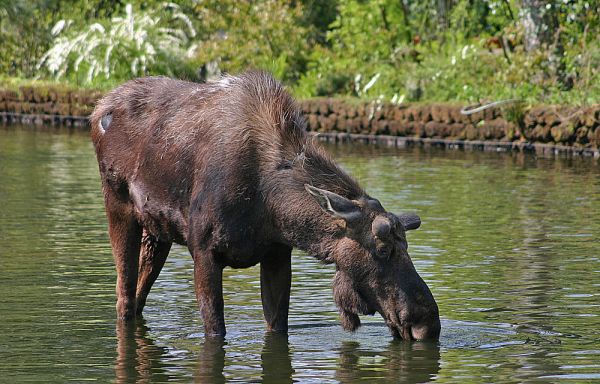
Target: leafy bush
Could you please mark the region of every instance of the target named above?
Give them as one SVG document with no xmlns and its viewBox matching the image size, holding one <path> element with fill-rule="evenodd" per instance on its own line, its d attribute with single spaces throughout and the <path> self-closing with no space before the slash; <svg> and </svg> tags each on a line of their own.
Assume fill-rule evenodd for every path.
<svg viewBox="0 0 600 384">
<path fill-rule="evenodd" d="M 599 5 L 585 1 L 549 1 L 545 12 L 552 12 L 559 26 L 552 42 L 530 52 L 525 50 L 523 26 L 520 19 L 526 10 L 516 1 L 461 0 L 454 2 L 427 0 L 420 2 L 380 0 L 367 1 L 355 0 L 340 0 L 336 20 L 331 24 L 327 37 L 327 46 L 314 51 L 304 73 L 294 88 L 298 96 L 305 97 L 331 95 L 344 95 L 370 99 L 418 101 L 422 100 L 472 102 L 484 99 L 520 98 L 532 102 L 585 104 L 597 102 L 600 92 L 600 12 Z"/>
<path fill-rule="evenodd" d="M 173 0 L 177 5 L 156 0 L 142 0 L 131 5 L 103 0 L 0 0 L 0 76 L 55 78 L 78 85 L 108 87 L 135 76 L 157 74 L 194 79 L 222 71 L 236 73 L 251 68 L 268 69 L 290 86 L 298 97 L 327 96 L 331 95 L 390 101 L 447 101 L 470 102 L 518 97 L 531 103 L 596 104 L 600 97 L 600 2 L 587 0 L 341 0 Z M 545 38 L 537 48 L 531 49 L 531 29 L 524 23 L 534 15 Z"/>
<path fill-rule="evenodd" d="M 180 66 L 184 60 L 195 47 L 190 40 L 197 35 L 191 21 L 175 4 L 169 3 L 163 8 L 144 12 L 135 12 L 131 3 L 125 6 L 125 15 L 121 17 L 114 17 L 108 22 L 101 19 L 82 31 L 69 31 L 72 20 L 59 20 L 52 30 L 52 35 L 56 36 L 52 47 L 40 58 L 39 67 L 44 67 L 57 78 L 67 76 L 89 83 L 101 75 L 106 79 L 120 80 L 155 72 L 173 74 L 172 68 Z"/>
<path fill-rule="evenodd" d="M 287 0 L 265 0 L 261 1 L 241 0 L 210 0 L 198 3 L 195 8 L 196 15 L 201 25 L 199 47 L 194 61 L 199 67 L 215 61 L 223 72 L 237 73 L 249 68 L 258 68 L 271 70 L 278 78 L 288 82 L 294 82 L 305 69 L 307 54 L 310 48 L 307 38 L 309 30 L 302 23 L 302 9 L 300 4 L 292 5 Z"/>
</svg>

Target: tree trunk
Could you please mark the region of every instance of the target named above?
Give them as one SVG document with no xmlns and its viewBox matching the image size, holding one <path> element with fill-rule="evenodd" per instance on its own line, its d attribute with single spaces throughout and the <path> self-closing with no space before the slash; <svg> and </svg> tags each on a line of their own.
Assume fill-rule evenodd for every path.
<svg viewBox="0 0 600 384">
<path fill-rule="evenodd" d="M 565 89 L 570 89 L 572 85 L 566 73 L 566 66 L 564 60 L 564 49 L 558 17 L 558 10 L 552 0 L 522 0 L 521 21 L 524 27 L 524 43 L 526 52 L 533 52 L 541 49 L 547 53 L 548 61 L 548 70 L 547 75 L 553 78 Z"/>
<path fill-rule="evenodd" d="M 526 51 L 530 52 L 541 48 L 545 45 L 547 47 L 553 43 L 554 37 L 558 27 L 558 21 L 555 8 L 546 8 L 553 3 L 553 1 L 543 0 L 522 0 L 522 15 L 521 17 L 525 32 L 524 41 Z"/>
</svg>

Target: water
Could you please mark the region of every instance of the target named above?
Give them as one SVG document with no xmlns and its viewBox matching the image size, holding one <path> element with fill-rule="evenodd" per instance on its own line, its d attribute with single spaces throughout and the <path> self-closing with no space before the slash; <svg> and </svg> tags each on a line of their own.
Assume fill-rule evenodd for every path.
<svg viewBox="0 0 600 384">
<path fill-rule="evenodd" d="M 329 147 L 337 160 L 392 211 L 417 211 L 423 219 L 422 228 L 409 234 L 410 253 L 421 276 L 427 281 L 439 304 L 443 326 L 440 344 L 394 342 L 379 317 L 363 317 L 363 327 L 354 335 L 341 330 L 331 295 L 332 267 L 321 265 L 305 254 L 294 253 L 290 336 L 264 334 L 257 268 L 225 271 L 227 339 L 224 344 L 205 342 L 193 291 L 191 258 L 184 247 L 174 248 L 149 298 L 143 323 L 120 327 L 115 320 L 114 272 L 107 234 L 98 173 L 92 147 L 86 133 L 18 128 L 0 128 L 0 382 L 81 382 L 85 381 L 144 382 L 351 382 L 371 379 L 380 382 L 466 382 L 590 381 L 600 377 L 600 167 L 592 160 L 549 160 L 520 155 L 389 149 L 355 146 Z"/>
</svg>

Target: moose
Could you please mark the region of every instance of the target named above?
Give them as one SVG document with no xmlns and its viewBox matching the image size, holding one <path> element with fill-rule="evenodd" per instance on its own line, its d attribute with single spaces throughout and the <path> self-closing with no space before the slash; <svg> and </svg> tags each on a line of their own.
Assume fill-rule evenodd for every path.
<svg viewBox="0 0 600 384">
<path fill-rule="evenodd" d="M 381 314 L 394 337 L 405 340 L 439 339 L 440 324 L 438 307 L 427 285 L 418 274 L 407 252 L 406 232 L 420 227 L 420 218 L 414 214 L 396 215 L 385 210 L 377 199 L 371 197 L 307 134 L 306 121 L 293 98 L 269 73 L 251 71 L 236 76 L 226 75 L 215 81 L 195 83 L 161 77 L 140 78 L 124 83 L 100 99 L 91 116 L 91 134 L 99 166 L 111 245 L 117 272 L 116 310 L 119 321 L 129 321 L 141 315 L 151 288 L 161 271 L 173 242 L 187 246 L 193 259 L 195 291 L 207 336 L 225 337 L 222 273 L 225 267 L 246 268 L 260 263 L 261 296 L 267 330 L 287 333 L 291 278 L 291 250 L 296 247 L 314 256 L 322 262 L 336 264 L 333 293 L 344 330 L 355 331 L 360 325 L 359 314 Z"/>
</svg>

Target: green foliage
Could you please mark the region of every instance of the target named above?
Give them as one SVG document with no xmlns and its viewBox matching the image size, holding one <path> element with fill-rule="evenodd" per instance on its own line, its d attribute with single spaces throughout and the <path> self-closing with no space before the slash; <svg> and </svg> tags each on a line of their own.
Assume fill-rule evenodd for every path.
<svg viewBox="0 0 600 384">
<path fill-rule="evenodd" d="M 137 1 L 132 8 L 122 1 L 94 0 L 0 0 L 0 75 L 28 78 L 58 78 L 71 83 L 105 87 L 135 76 L 155 74 L 195 79 L 219 72 L 236 73 L 251 67 L 270 70 L 300 97 L 327 96 L 331 95 L 398 102 L 409 101 L 447 101 L 470 102 L 517 97 L 531 103 L 597 104 L 600 97 L 600 3 L 596 0 L 548 0 L 540 11 L 544 18 L 552 21 L 551 32 L 537 50 L 526 50 L 527 33 L 524 21 L 528 13 L 527 5 L 537 0 L 299 0 L 175 0 L 176 5 L 158 0 Z M 65 27 L 56 36 L 51 32 L 62 19 Z"/>
<path fill-rule="evenodd" d="M 40 59 L 40 67 L 44 67 L 57 78 L 68 75 L 77 80 L 89 83 L 101 75 L 105 78 L 125 79 L 155 72 L 171 74 L 169 69 L 177 64 L 179 58 L 183 59 L 191 45 L 190 38 L 195 37 L 196 32 L 189 18 L 179 10 L 176 4 L 168 4 L 162 9 L 143 12 L 134 12 L 132 4 L 126 4 L 124 16 L 113 17 L 109 23 L 95 22 L 82 31 L 78 30 L 73 33 L 64 30 L 69 28 L 73 20 L 60 20 L 53 28 L 51 33 L 56 36 L 52 46 Z"/>
<path fill-rule="evenodd" d="M 266 0 L 262 1 L 240 0 L 209 0 L 198 3 L 195 9 L 197 17 L 201 24 L 201 38 L 195 60 L 198 65 L 204 65 L 211 62 L 217 62 L 222 71 L 234 73 L 250 68 L 272 69 L 283 80 L 290 82 L 298 78 L 305 68 L 306 57 L 309 47 L 307 40 L 307 28 L 301 25 L 302 14 L 300 5 L 293 6 L 286 0 Z"/>
<path fill-rule="evenodd" d="M 597 102 L 600 92 L 600 61 L 598 55 L 600 47 L 600 18 L 598 4 L 586 1 L 553 1 L 547 12 L 556 12 L 560 27 L 556 44 L 531 52 L 525 52 L 523 43 L 520 2 L 510 1 L 461 0 L 447 3 L 445 8 L 439 6 L 444 1 L 428 0 L 420 2 L 375 0 L 371 1 L 339 0 L 338 17 L 331 25 L 327 36 L 328 48 L 315 51 L 295 90 L 299 96 L 349 95 L 372 99 L 417 101 L 422 100 L 471 102 L 483 99 L 519 98 L 532 102 L 582 104 Z M 565 53 L 557 55 L 561 43 Z M 556 67 L 564 68 L 560 74 Z"/>
<path fill-rule="evenodd" d="M 0 0 L 0 46 L 0 74 L 31 77 L 35 74 L 35 66 L 39 58 L 47 48 L 51 39 L 44 23 L 46 8 L 42 1 L 8 0 Z"/>
</svg>

